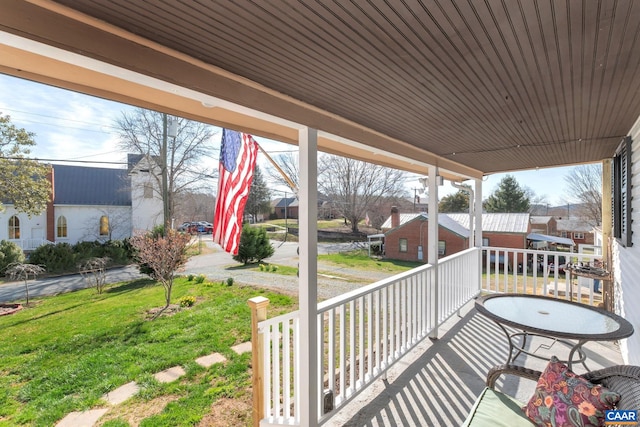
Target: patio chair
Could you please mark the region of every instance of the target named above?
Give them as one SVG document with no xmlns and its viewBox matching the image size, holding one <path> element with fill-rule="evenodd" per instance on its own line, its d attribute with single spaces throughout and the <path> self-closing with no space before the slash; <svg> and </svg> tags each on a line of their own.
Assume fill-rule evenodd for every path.
<svg viewBox="0 0 640 427">
<path fill-rule="evenodd" d="M 502 426 L 506 427 L 529 426 L 534 425 L 527 417 L 522 409 L 525 404 L 506 394 L 494 389 L 497 379 L 502 375 L 514 375 L 538 382 L 541 372 L 510 364 L 496 366 L 489 371 L 486 382 L 486 387 L 476 401 L 462 427 L 467 427 L 487 426 L 498 427 Z M 621 397 L 615 409 L 623 409 L 636 410 L 640 408 L 640 366 L 618 365 L 579 375 L 592 383 L 601 385 L 621 395 Z"/>
</svg>

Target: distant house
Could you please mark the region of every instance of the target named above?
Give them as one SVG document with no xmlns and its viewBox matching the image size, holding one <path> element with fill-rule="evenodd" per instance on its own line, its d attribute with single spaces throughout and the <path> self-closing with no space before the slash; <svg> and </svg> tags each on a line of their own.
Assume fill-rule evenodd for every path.
<svg viewBox="0 0 640 427">
<path fill-rule="evenodd" d="M 429 218 L 426 213 L 410 214 L 401 214 L 392 210 L 391 216 L 382 226 L 382 230 L 387 230 L 384 234 L 384 250 L 386 258 L 409 261 L 427 261 L 428 224 Z M 439 226 L 438 256 L 443 257 L 463 250 L 468 247 L 469 230 L 464 228 L 444 214 L 440 214 L 438 218 Z"/>
<path fill-rule="evenodd" d="M 427 260 L 426 253 L 424 253 L 422 259 L 418 256 L 418 246 L 422 246 L 422 250 L 425 251 L 427 223 L 429 218 L 427 214 L 402 214 L 392 209 L 392 214 L 382 226 L 385 237 L 385 257 L 393 259 L 410 260 Z M 483 246 L 487 246 L 522 249 L 527 248 L 527 236 L 530 231 L 529 213 L 486 213 L 482 215 L 483 239 Z M 438 215 L 439 231 L 439 256 L 447 256 L 468 248 L 469 229 L 469 213 L 442 213 Z"/>
<path fill-rule="evenodd" d="M 557 235 L 557 223 L 555 218 L 551 216 L 534 216 L 530 216 L 531 229 L 531 233 L 535 233 L 554 236 Z"/>
<path fill-rule="evenodd" d="M 5 211 L 0 214 L 0 240 L 8 240 L 16 243 L 25 250 L 31 250 L 47 242 L 66 242 L 72 244 L 82 241 L 103 241 L 130 237 L 134 230 L 149 230 L 154 226 L 162 223 L 162 201 L 157 190 L 158 186 L 149 169 L 159 166 L 145 156 L 130 156 L 128 169 L 116 169 L 61 165 L 52 165 L 48 178 L 52 187 L 52 198 L 42 214 L 30 217 L 26 214 L 16 211 L 12 204 L 5 204 Z"/>
<path fill-rule="evenodd" d="M 276 219 L 283 219 L 287 218 L 292 219 L 297 219 L 299 216 L 299 204 L 298 199 L 294 197 L 284 198 L 275 199 L 272 203 L 272 211 Z"/>
<path fill-rule="evenodd" d="M 592 245 L 594 244 L 594 235 L 593 226 L 586 220 L 576 218 L 570 219 L 557 219 L 557 234 L 561 237 L 571 238 L 577 245 L 583 244 Z"/>
</svg>

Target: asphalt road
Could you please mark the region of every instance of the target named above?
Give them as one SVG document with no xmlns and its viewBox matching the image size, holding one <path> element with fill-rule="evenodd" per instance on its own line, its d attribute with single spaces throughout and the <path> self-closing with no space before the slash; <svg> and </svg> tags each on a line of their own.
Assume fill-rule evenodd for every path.
<svg viewBox="0 0 640 427">
<path fill-rule="evenodd" d="M 182 274 L 203 274 L 211 280 L 225 280 L 230 277 L 239 282 L 279 290 L 290 293 L 297 293 L 298 279 L 293 276 L 286 276 L 270 273 L 263 273 L 241 268 L 231 256 L 212 242 L 210 235 L 200 237 L 213 252 L 190 258 Z M 320 273 L 318 279 L 319 297 L 328 298 L 382 278 L 385 276 L 363 277 L 363 272 L 350 272 L 333 268 L 331 275 Z M 53 295 L 91 287 L 80 274 L 76 274 L 32 280 L 28 282 L 29 294 L 30 298 Z M 297 242 L 272 242 L 276 253 L 267 261 L 276 264 L 294 266 L 298 265 Z M 0 285 L 0 303 L 25 301 L 25 289 L 24 282 L 8 282 Z M 138 272 L 137 265 L 108 270 L 106 283 L 110 284 L 146 277 Z M 348 243 L 336 243 L 326 244 L 322 243 L 318 245 L 318 254 L 334 253 L 353 247 Z M 319 264 L 319 271 L 323 269 Z"/>
</svg>

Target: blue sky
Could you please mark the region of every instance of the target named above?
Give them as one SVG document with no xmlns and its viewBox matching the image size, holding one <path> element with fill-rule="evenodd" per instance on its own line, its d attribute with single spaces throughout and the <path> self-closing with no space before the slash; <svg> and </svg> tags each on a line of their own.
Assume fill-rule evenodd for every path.
<svg viewBox="0 0 640 427">
<path fill-rule="evenodd" d="M 100 162 L 93 165 L 104 167 L 121 167 L 126 158 L 126 154 L 120 151 L 113 123 L 123 112 L 131 111 L 134 107 L 9 76 L 0 74 L 0 115 L 11 115 L 12 123 L 19 127 L 35 133 L 37 146 L 32 150 L 33 157 L 55 161 L 70 160 Z M 563 167 L 511 173 L 521 185 L 528 187 L 538 196 L 546 196 L 546 200 L 551 206 L 564 205 L 571 201 L 566 191 L 565 177 L 570 171 L 572 167 Z M 272 155 L 296 148 L 290 145 L 257 137 L 263 148 Z M 488 197 L 494 191 L 505 174 L 496 174 L 487 177 L 483 185 L 483 198 Z M 457 191 L 446 182 L 439 192 L 441 196 Z M 418 180 L 407 180 L 407 188 L 411 194 L 414 188 L 419 188 Z M 213 144 L 218 146 L 219 137 Z M 210 159 L 217 164 L 217 159 Z"/>
</svg>

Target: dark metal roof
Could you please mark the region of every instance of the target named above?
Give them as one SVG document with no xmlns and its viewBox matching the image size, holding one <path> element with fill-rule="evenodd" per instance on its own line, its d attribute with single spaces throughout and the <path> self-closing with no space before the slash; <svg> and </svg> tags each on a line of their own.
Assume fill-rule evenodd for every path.
<svg viewBox="0 0 640 427">
<path fill-rule="evenodd" d="M 294 198 L 281 198 L 276 201 L 273 207 L 275 208 L 294 207 L 298 207 L 299 204 L 297 198 L 293 197 Z"/>
<path fill-rule="evenodd" d="M 54 205 L 94 205 L 131 206 L 130 180 L 126 170 L 120 169 L 99 168 L 64 165 L 53 165 L 55 193 Z"/>
<path fill-rule="evenodd" d="M 40 41 L 309 126 L 374 147 L 414 156 L 413 147 L 486 173 L 598 161 L 609 157 L 640 114 L 640 2 L 631 0 L 555 1 L 506 0 L 496 1 L 409 0 L 405 1 L 250 1 L 204 0 L 198 1 L 58 0 L 59 4 L 98 20 L 117 29 L 102 28 L 95 36 L 83 16 L 53 9 L 36 17 L 37 6 L 9 0 L 0 10 L 0 29 Z M 165 47 L 202 63 L 249 80 L 224 84 L 173 60 L 152 65 L 155 46 Z M 120 29 L 158 44 L 152 46 L 124 35 Z M 128 39 L 119 44 L 103 34 Z M 64 21 L 53 22 L 54 13 L 64 14 Z M 8 70 L 20 76 L 20 70 Z"/>
</svg>

